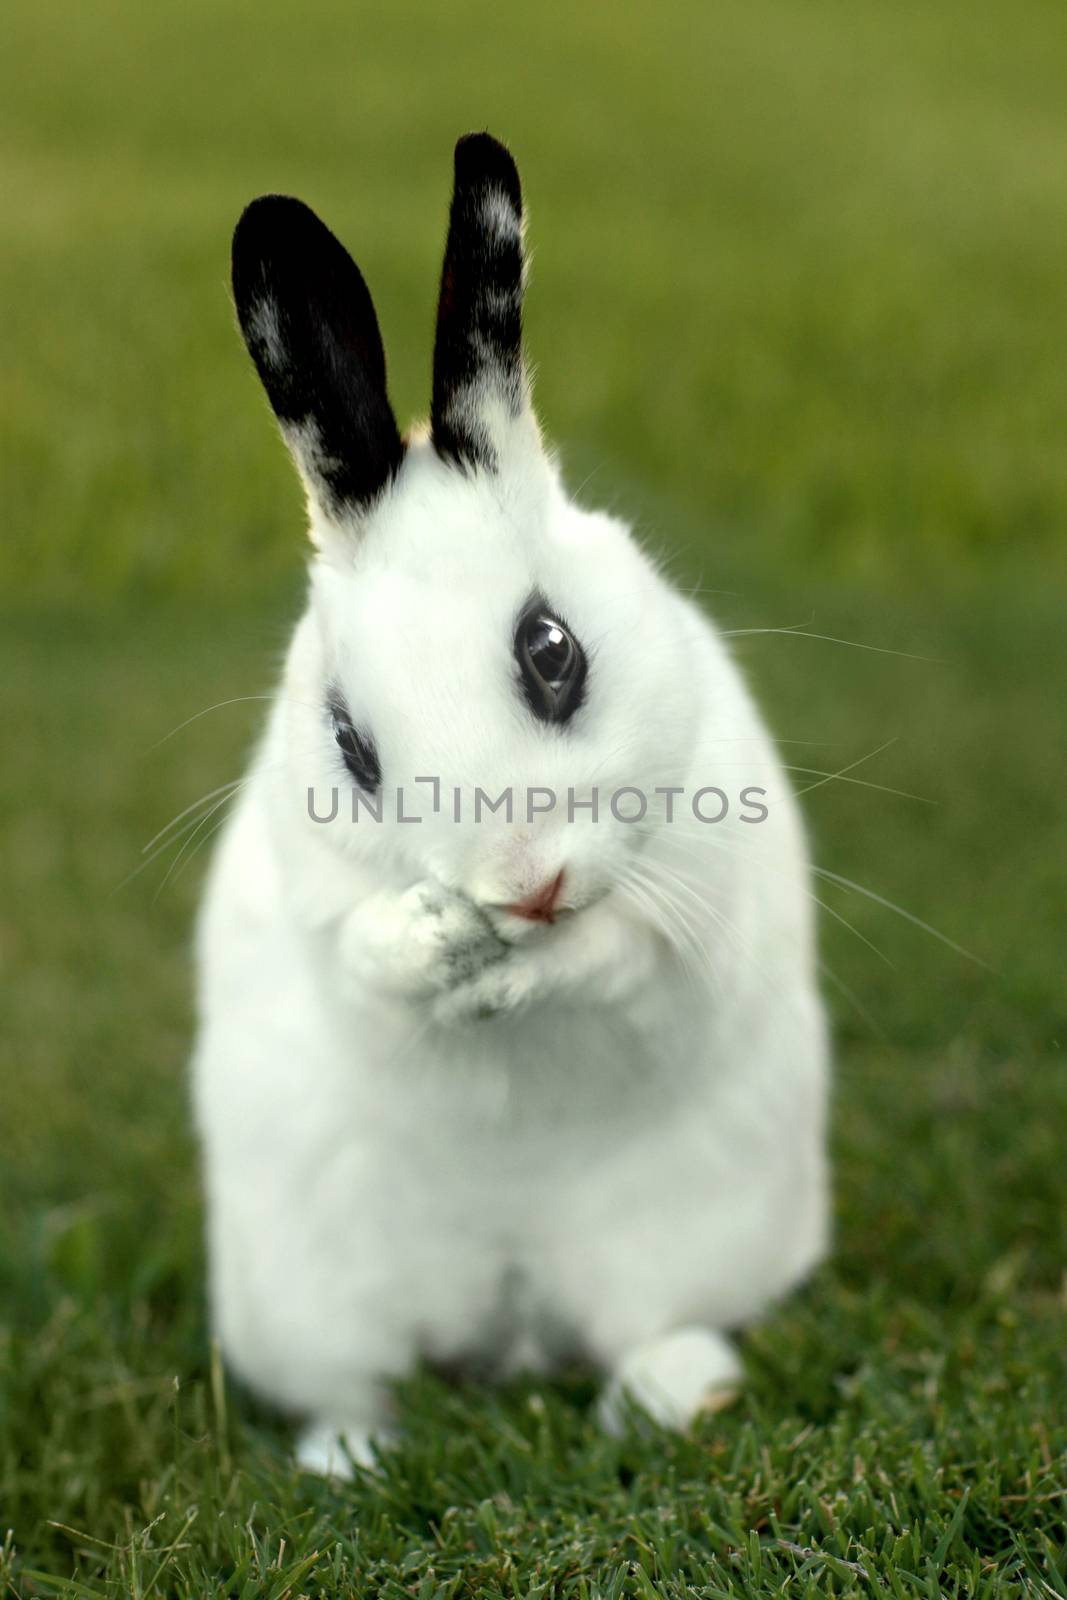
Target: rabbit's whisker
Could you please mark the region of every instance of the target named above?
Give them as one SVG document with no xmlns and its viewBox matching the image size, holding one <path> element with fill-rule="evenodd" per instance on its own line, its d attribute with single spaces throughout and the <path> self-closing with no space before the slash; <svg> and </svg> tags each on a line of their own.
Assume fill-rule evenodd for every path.
<svg viewBox="0 0 1067 1600">
<path fill-rule="evenodd" d="M 225 699 L 208 706 L 188 717 L 173 728 L 151 746 L 149 750 L 156 750 L 180 732 L 211 712 L 240 703 L 255 702 L 273 702 L 277 696 L 272 693 L 243 695 Z"/>
<path fill-rule="evenodd" d="M 860 884 L 839 874 L 813 864 L 811 869 L 818 877 L 859 894 L 894 913 L 945 945 L 957 954 L 988 971 L 993 970 L 985 960 L 964 948 L 942 932 L 891 900 Z"/>
<path fill-rule="evenodd" d="M 758 627 L 723 630 L 722 636 L 728 638 L 761 635 L 780 635 L 813 639 L 871 652 L 932 664 L 943 665 L 947 664 L 943 658 L 931 658 L 925 656 L 809 631 L 805 626 Z"/>
</svg>

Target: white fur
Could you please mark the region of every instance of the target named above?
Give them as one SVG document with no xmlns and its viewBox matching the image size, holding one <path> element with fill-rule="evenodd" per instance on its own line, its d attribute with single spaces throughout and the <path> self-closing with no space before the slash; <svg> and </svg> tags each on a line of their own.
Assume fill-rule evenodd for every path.
<svg viewBox="0 0 1067 1600">
<path fill-rule="evenodd" d="M 619 522 L 570 503 L 528 417 L 501 431 L 501 470 L 460 473 L 415 439 L 395 483 L 360 522 L 338 527 L 314 504 L 310 604 L 295 633 L 270 723 L 213 865 L 199 930 L 201 1023 L 194 1086 L 206 1164 L 213 1315 L 228 1362 L 264 1396 L 310 1419 L 300 1458 L 326 1471 L 368 1456 L 368 1438 L 388 1421 L 388 1382 L 420 1360 L 489 1360 L 501 1374 L 583 1353 L 607 1373 L 604 1424 L 621 1426 L 623 1393 L 679 1428 L 739 1372 L 721 1333 L 745 1325 L 804 1276 L 825 1249 L 827 1037 L 815 985 L 809 870 L 796 810 L 768 735 L 719 637 L 698 609 L 668 586 Z M 538 724 L 517 690 L 511 651 L 516 616 L 532 590 L 543 593 L 583 643 L 590 661 L 587 702 L 567 729 Z M 349 819 L 347 780 L 323 709 L 327 684 L 341 687 L 356 725 L 374 734 L 388 795 L 402 782 L 411 823 Z M 616 822 L 606 800 L 617 786 L 766 788 L 769 819 L 700 824 L 681 798 L 670 826 L 657 799 L 641 827 Z M 470 794 L 539 786 L 602 795 L 599 822 L 583 811 L 517 818 L 433 815 L 427 774 Z M 550 928 L 521 922 L 504 909 L 563 868 L 568 913 Z M 343 791 L 339 819 L 323 826 L 307 815 L 307 788 Z"/>
</svg>

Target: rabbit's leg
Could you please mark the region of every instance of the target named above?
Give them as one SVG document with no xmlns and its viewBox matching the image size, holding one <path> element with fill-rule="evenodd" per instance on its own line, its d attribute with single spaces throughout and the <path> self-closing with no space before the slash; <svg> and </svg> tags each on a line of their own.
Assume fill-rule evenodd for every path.
<svg viewBox="0 0 1067 1600">
<path fill-rule="evenodd" d="M 345 919 L 340 930 L 340 952 L 343 971 L 348 982 L 400 996 L 430 996 L 471 982 L 507 954 L 507 946 L 498 938 L 487 918 L 469 899 L 427 879 L 400 894 L 377 893 L 362 901 Z"/>
<path fill-rule="evenodd" d="M 682 1432 L 704 1411 L 720 1409 L 734 1398 L 744 1376 L 740 1359 L 731 1343 L 722 1334 L 700 1327 L 684 1327 L 644 1342 L 628 1350 L 615 1366 L 598 1404 L 598 1416 L 605 1431 L 617 1436 L 625 1430 L 628 1406 L 637 1406 L 661 1426 Z"/>
</svg>

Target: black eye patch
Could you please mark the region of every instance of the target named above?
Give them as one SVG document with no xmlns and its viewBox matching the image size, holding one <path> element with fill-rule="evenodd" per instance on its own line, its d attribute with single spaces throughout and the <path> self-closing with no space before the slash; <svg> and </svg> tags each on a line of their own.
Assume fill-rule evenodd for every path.
<svg viewBox="0 0 1067 1600">
<path fill-rule="evenodd" d="M 342 698 L 336 693 L 331 693 L 327 702 L 327 709 L 331 722 L 333 735 L 348 772 L 359 787 L 368 794 L 375 794 L 381 785 L 381 766 L 374 743 L 370 736 L 357 730 Z"/>
<path fill-rule="evenodd" d="M 516 626 L 514 650 L 524 696 L 529 707 L 540 720 L 558 725 L 567 723 L 583 701 L 588 670 L 586 656 L 576 637 L 541 596 L 535 594 L 523 609 Z"/>
</svg>

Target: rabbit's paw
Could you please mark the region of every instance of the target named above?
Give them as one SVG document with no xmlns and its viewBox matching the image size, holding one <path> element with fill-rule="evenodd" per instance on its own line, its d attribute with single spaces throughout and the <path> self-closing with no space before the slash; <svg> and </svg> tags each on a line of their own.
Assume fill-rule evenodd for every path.
<svg viewBox="0 0 1067 1600">
<path fill-rule="evenodd" d="M 522 954 L 505 952 L 505 956 L 436 997 L 430 1004 L 434 1019 L 445 1024 L 486 1020 L 503 1014 L 514 1013 L 529 1004 L 537 992 L 536 974 L 533 966 Z"/>
<path fill-rule="evenodd" d="M 499 939 L 488 920 L 468 898 L 429 880 L 416 884 L 398 896 L 376 896 L 362 903 L 345 921 L 340 934 L 341 963 L 352 978 L 399 994 L 412 995 L 436 995 L 470 983 L 507 954 L 507 946 Z"/>
<path fill-rule="evenodd" d="M 408 933 L 411 957 L 419 968 L 427 971 L 432 988 L 448 991 L 476 979 L 487 969 L 504 958 L 508 948 L 495 932 L 487 918 L 470 899 L 430 881 L 416 885 L 402 897 L 405 912 L 410 918 Z"/>
<path fill-rule="evenodd" d="M 395 1443 L 395 1437 L 388 1429 L 334 1425 L 324 1422 L 312 1422 L 305 1427 L 297 1439 L 295 1454 L 298 1467 L 306 1472 L 339 1479 L 352 1479 L 355 1467 L 374 1472 L 378 1470 L 380 1452 Z"/>
<path fill-rule="evenodd" d="M 742 1364 L 732 1345 L 718 1332 L 700 1327 L 682 1327 L 631 1349 L 619 1363 L 600 1398 L 598 1410 L 601 1424 L 610 1435 L 623 1435 L 636 1407 L 661 1427 L 684 1432 L 702 1412 L 721 1410 L 736 1398 L 743 1378 Z"/>
</svg>

